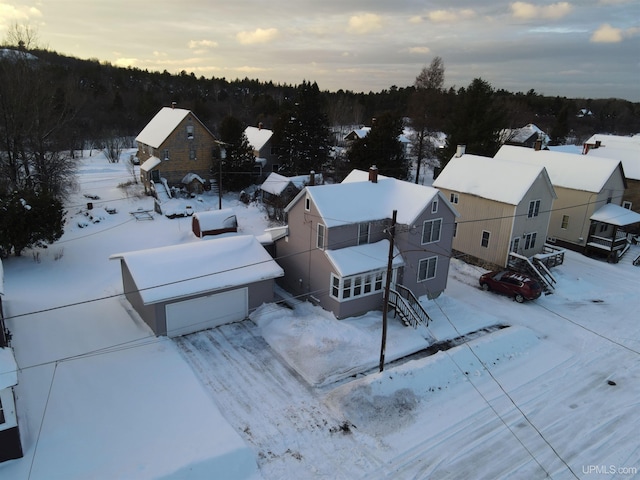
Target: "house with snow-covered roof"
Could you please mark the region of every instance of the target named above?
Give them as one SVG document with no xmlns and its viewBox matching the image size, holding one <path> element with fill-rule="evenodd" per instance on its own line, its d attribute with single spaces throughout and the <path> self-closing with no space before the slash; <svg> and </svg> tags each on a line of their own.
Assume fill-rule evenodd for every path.
<svg viewBox="0 0 640 480">
<path fill-rule="evenodd" d="M 323 175 L 312 172 L 308 175 L 303 175 L 288 177 L 272 171 L 260 187 L 261 200 L 267 209 L 271 218 L 283 218 L 284 209 L 293 198 L 307 185 L 319 185 L 323 183 Z"/>
<path fill-rule="evenodd" d="M 161 198 L 171 197 L 170 187 L 187 188 L 191 191 L 201 192 L 212 177 L 212 161 L 218 149 L 215 137 L 203 123 L 191 111 L 173 106 L 162 108 L 143 129 L 135 139 L 138 146 L 137 157 L 140 163 L 140 176 L 146 192 Z"/>
<path fill-rule="evenodd" d="M 627 188 L 624 193 L 622 201 L 622 206 L 640 213 L 640 133 L 633 136 L 624 136 L 595 134 L 584 143 L 582 153 L 586 155 L 602 158 L 607 158 L 618 160 L 622 163 L 627 182 Z"/>
<path fill-rule="evenodd" d="M 534 124 L 528 124 L 523 127 L 514 129 L 510 129 L 503 132 L 504 143 L 508 145 L 515 145 L 533 148 L 539 140 L 541 147 L 544 147 L 549 143 L 550 139 L 547 134 Z"/>
<path fill-rule="evenodd" d="M 288 217 L 287 232 L 275 242 L 276 258 L 286 273 L 279 281 L 292 294 L 307 298 L 333 313 L 338 318 L 344 318 L 381 308 L 389 258 L 393 212 L 397 212 L 392 254 L 391 290 L 402 297 L 396 299 L 396 311 L 401 311 L 403 299 L 410 303 L 419 303 L 410 299 L 423 296 L 435 298 L 446 288 L 454 224 L 457 212 L 440 192 L 434 188 L 381 176 L 374 167 L 368 172 L 353 170 L 342 183 L 305 187 L 285 209 Z M 409 312 L 405 321 L 412 323 L 415 312 Z"/>
<path fill-rule="evenodd" d="M 494 157 L 501 160 L 544 166 L 548 173 L 557 195 L 551 215 L 547 242 L 587 254 L 603 251 L 608 254 L 625 248 L 627 240 L 619 226 L 600 222 L 595 214 L 607 204 L 615 205 L 606 209 L 617 209 L 624 213 L 621 203 L 627 185 L 624 171 L 620 160 L 600 158 L 594 156 L 503 145 Z"/>
<path fill-rule="evenodd" d="M 272 143 L 273 131 L 263 127 L 262 123 L 259 123 L 257 127 L 251 126 L 247 126 L 244 132 L 250 145 L 251 145 L 255 159 L 257 172 L 260 177 L 264 178 L 264 176 L 271 172 L 278 172 L 279 166 L 277 159 L 277 152 Z"/>
<path fill-rule="evenodd" d="M 249 312 L 261 305 L 274 301 L 274 279 L 283 275 L 283 271 L 253 235 L 238 235 L 204 241 L 116 254 L 109 258 L 120 261 L 125 296 L 135 310 L 156 335 L 180 336 L 248 318 Z"/>
<path fill-rule="evenodd" d="M 492 268 L 505 267 L 509 264 L 511 252 L 528 258 L 543 253 L 552 209 L 556 194 L 545 168 L 540 165 L 523 164 L 459 152 L 448 162 L 432 185 L 443 192 L 459 213 L 453 241 L 453 249 L 464 254 L 476 263 L 482 263 Z"/>
</svg>

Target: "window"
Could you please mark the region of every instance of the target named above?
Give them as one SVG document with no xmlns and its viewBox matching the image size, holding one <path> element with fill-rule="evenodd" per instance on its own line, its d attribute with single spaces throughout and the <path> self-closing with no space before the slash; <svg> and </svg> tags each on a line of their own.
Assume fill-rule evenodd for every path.
<svg viewBox="0 0 640 480">
<path fill-rule="evenodd" d="M 513 252 L 518 253 L 519 248 L 520 238 L 518 237 L 516 237 L 512 240 L 511 249 L 510 251 Z"/>
<path fill-rule="evenodd" d="M 318 224 L 317 227 L 317 242 L 316 246 L 320 249 L 324 249 L 325 245 L 325 226 L 322 224 Z"/>
<path fill-rule="evenodd" d="M 420 282 L 435 278 L 436 274 L 437 264 L 437 257 L 434 256 L 429 258 L 421 259 L 418 266 L 418 282 Z"/>
<path fill-rule="evenodd" d="M 457 234 L 458 223 L 456 222 L 454 222 L 453 229 L 453 237 L 455 238 Z"/>
<path fill-rule="evenodd" d="M 482 232 L 481 246 L 487 248 L 488 248 L 489 245 L 490 233 L 491 232 L 485 231 Z"/>
<path fill-rule="evenodd" d="M 194 127 L 191 125 L 187 125 L 186 129 L 187 133 L 187 138 L 189 139 L 193 139 L 194 137 Z"/>
<path fill-rule="evenodd" d="M 536 200 L 534 201 L 529 202 L 528 218 L 538 217 L 539 213 L 541 200 Z"/>
<path fill-rule="evenodd" d="M 535 247 L 535 243 L 537 234 L 538 233 L 535 232 L 531 233 L 525 234 L 524 239 L 525 237 L 525 242 L 524 249 L 527 250 Z"/>
<path fill-rule="evenodd" d="M 369 243 L 370 225 L 369 223 L 360 223 L 358 226 L 358 240 L 357 245 L 361 245 Z"/>
<path fill-rule="evenodd" d="M 311 198 L 307 197 L 305 199 L 305 209 L 306 211 L 310 211 L 310 199 Z"/>
<path fill-rule="evenodd" d="M 163 159 L 165 160 L 169 160 L 169 149 L 164 149 L 163 155 Z"/>
<path fill-rule="evenodd" d="M 568 215 L 564 215 L 562 216 L 561 227 L 563 229 L 567 229 L 569 224 L 569 217 Z"/>
<path fill-rule="evenodd" d="M 2 404 L 2 400 L 0 397 L 0 425 L 1 425 L 7 422 L 5 417 L 3 408 Z"/>
<path fill-rule="evenodd" d="M 437 242 L 440 240 L 440 236 L 441 230 L 442 219 L 433 220 L 425 221 L 423 225 L 422 240 L 422 244 Z"/>
<path fill-rule="evenodd" d="M 340 300 L 347 300 L 362 297 L 383 291 L 383 281 L 385 277 L 384 271 L 379 272 L 364 274 L 341 278 L 332 273 L 331 278 L 330 296 L 335 299 Z"/>
<path fill-rule="evenodd" d="M 452 192 L 451 194 L 450 192 L 450 202 L 453 204 L 458 204 L 459 202 L 459 197 L 458 193 L 456 193 Z"/>
<path fill-rule="evenodd" d="M 627 209 L 631 209 L 632 207 L 632 202 L 628 201 L 623 201 L 622 206 L 623 208 Z"/>
<path fill-rule="evenodd" d="M 432 207 L 431 212 L 433 213 L 437 213 L 438 209 L 438 198 L 434 199 L 432 203 Z"/>
<path fill-rule="evenodd" d="M 189 159 L 192 160 L 196 160 L 196 149 L 194 148 L 190 148 L 189 153 Z"/>
</svg>

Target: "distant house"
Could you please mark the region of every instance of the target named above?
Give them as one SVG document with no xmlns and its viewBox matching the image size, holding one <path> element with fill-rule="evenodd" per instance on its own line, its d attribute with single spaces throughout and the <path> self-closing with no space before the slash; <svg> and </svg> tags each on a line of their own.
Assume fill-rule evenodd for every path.
<svg viewBox="0 0 640 480">
<path fill-rule="evenodd" d="M 207 236 L 219 235 L 225 233 L 233 233 L 237 232 L 238 225 L 236 216 L 233 209 L 224 209 L 220 210 L 214 210 L 201 212 L 197 212 L 192 215 L 192 230 L 195 236 L 199 238 Z"/>
<path fill-rule="evenodd" d="M 137 157 L 140 163 L 140 177 L 147 193 L 155 193 L 161 191 L 163 196 L 171 196 L 166 187 L 187 188 L 191 191 L 200 191 L 211 178 L 212 159 L 217 147 L 215 137 L 207 128 L 191 111 L 173 107 L 163 107 L 136 137 L 138 148 Z"/>
<path fill-rule="evenodd" d="M 355 141 L 355 140 L 365 138 L 369 133 L 372 127 L 365 126 L 360 127 L 360 128 L 352 130 L 348 134 L 344 136 L 344 142 L 348 145 Z M 411 129 L 404 128 L 403 133 L 398 136 L 398 140 L 400 141 L 404 148 L 405 154 L 409 154 L 411 149 L 411 140 L 410 140 L 412 133 Z"/>
<path fill-rule="evenodd" d="M 585 253 L 589 253 L 593 248 L 618 249 L 625 242 L 624 235 L 612 225 L 597 224 L 591 221 L 599 209 L 609 204 L 615 205 L 622 210 L 621 204 L 626 186 L 625 174 L 620 161 L 587 155 L 580 155 L 569 153 L 503 145 L 494 157 L 501 160 L 526 163 L 545 167 L 557 194 L 557 199 L 554 204 L 548 231 L 548 242 L 556 245 Z"/>
<path fill-rule="evenodd" d="M 381 308 L 389 258 L 391 228 L 393 211 L 397 211 L 391 276 L 390 280 L 394 294 L 396 312 L 402 310 L 403 297 L 411 305 L 419 302 L 410 300 L 421 296 L 436 297 L 446 288 L 454 224 L 457 212 L 438 190 L 378 175 L 377 170 L 373 167 L 370 172 L 352 171 L 342 183 L 305 187 L 287 207 L 288 225 L 286 234 L 275 241 L 278 262 L 283 266 L 286 275 L 280 280 L 286 289 L 295 295 L 303 296 L 334 313 L 337 318 L 344 318 Z M 408 313 L 404 320 L 412 324 L 423 312 Z"/>
<path fill-rule="evenodd" d="M 2 302 L 4 294 L 3 267 L 0 259 L 0 462 L 24 457 L 22 448 L 15 401 L 14 388 L 18 383 L 17 373 L 18 369 L 13 352 L 9 345 L 9 336 L 5 326 Z"/>
<path fill-rule="evenodd" d="M 621 205 L 636 212 L 640 213 L 640 133 L 633 136 L 622 136 L 595 134 L 584 143 L 582 154 L 591 156 L 618 160 L 622 163 L 627 182 L 627 188 L 624 193 Z"/>
<path fill-rule="evenodd" d="M 243 235 L 213 239 L 206 241 L 112 255 L 110 259 L 120 260 L 125 297 L 156 335 L 179 336 L 245 319 L 251 310 L 274 300 L 274 280 L 284 273 L 254 236 Z"/>
<path fill-rule="evenodd" d="M 536 147 L 536 143 L 539 142 L 539 147 L 543 148 L 547 146 L 550 140 L 548 135 L 534 124 L 529 124 L 521 128 L 511 129 L 504 132 L 504 144 L 511 145 L 522 146 L 532 148 Z"/>
<path fill-rule="evenodd" d="M 272 171 L 260 187 L 261 200 L 267 209 L 271 218 L 283 218 L 284 209 L 295 196 L 307 185 L 318 185 L 323 183 L 323 175 L 313 172 L 308 175 L 304 175 L 288 177 Z"/>
<path fill-rule="evenodd" d="M 452 157 L 433 184 L 444 194 L 460 213 L 453 241 L 453 249 L 491 267 L 507 267 L 511 251 L 528 258 L 543 252 L 552 209 L 556 194 L 546 170 L 543 166 L 513 162 L 469 154 L 463 154 Z"/>
<path fill-rule="evenodd" d="M 248 126 L 244 132 L 252 148 L 256 163 L 256 168 L 258 175 L 262 178 L 272 172 L 278 172 L 279 166 L 277 159 L 277 152 L 272 143 L 273 131 L 265 128 L 260 123 L 258 127 Z"/>
</svg>

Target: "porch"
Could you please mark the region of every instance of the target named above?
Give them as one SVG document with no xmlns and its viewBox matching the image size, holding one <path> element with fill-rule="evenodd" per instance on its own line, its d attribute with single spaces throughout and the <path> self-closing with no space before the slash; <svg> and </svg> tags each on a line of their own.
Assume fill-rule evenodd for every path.
<svg viewBox="0 0 640 480">
<path fill-rule="evenodd" d="M 631 242 L 626 231 L 633 225 L 640 223 L 640 214 L 615 204 L 607 204 L 594 213 L 590 219 L 590 225 L 589 234 L 585 248 L 585 254 L 597 256 L 606 257 L 608 262 L 617 263 L 624 254 L 626 253 Z"/>
</svg>

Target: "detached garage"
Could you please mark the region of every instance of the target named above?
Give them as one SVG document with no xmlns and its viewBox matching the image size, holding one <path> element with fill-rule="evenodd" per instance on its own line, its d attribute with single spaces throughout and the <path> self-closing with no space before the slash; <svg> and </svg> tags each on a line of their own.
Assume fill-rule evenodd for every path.
<svg viewBox="0 0 640 480">
<path fill-rule="evenodd" d="M 120 259 L 124 291 L 127 300 L 156 334 L 175 337 L 245 319 L 251 310 L 274 300 L 274 279 L 283 276 L 283 271 L 254 236 L 247 235 L 215 239 L 204 242 L 192 243 L 113 255 L 110 259 Z"/>
</svg>

